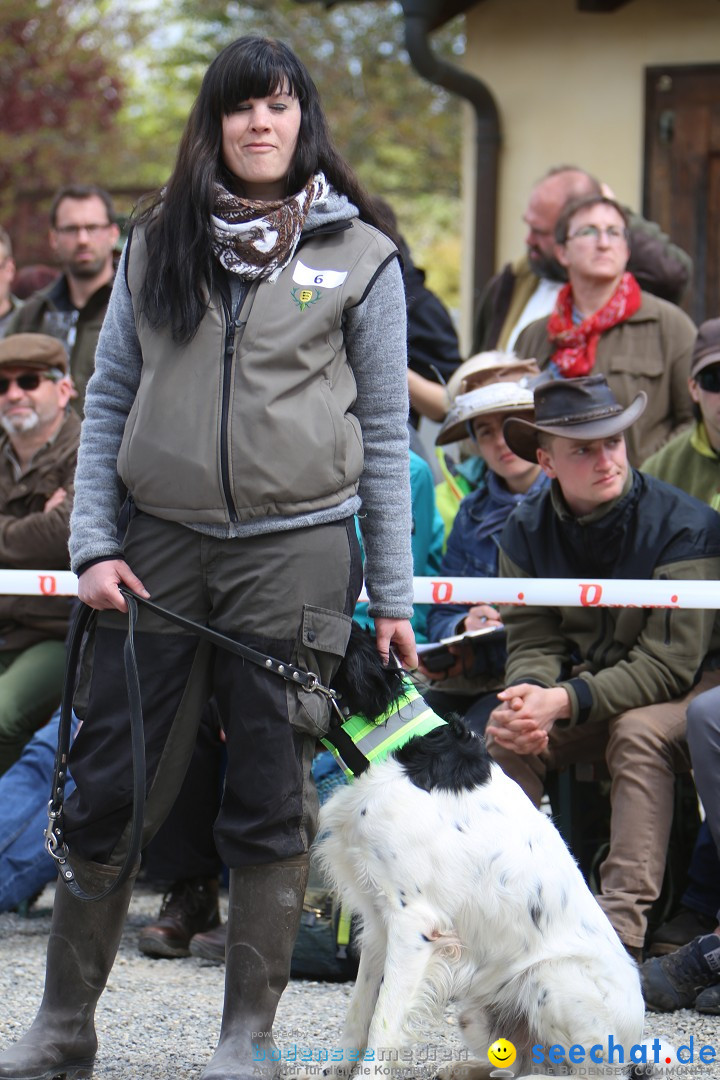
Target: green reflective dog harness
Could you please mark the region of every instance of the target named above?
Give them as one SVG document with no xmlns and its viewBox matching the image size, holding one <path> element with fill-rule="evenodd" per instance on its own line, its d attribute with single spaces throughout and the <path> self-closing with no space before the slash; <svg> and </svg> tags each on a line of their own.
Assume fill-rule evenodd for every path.
<svg viewBox="0 0 720 1080">
<path fill-rule="evenodd" d="M 403 682 L 404 691 L 384 713 L 371 720 L 362 714 L 355 714 L 346 719 L 339 727 L 333 729 L 320 741 L 332 752 L 345 775 L 350 779 L 359 775 L 373 762 L 381 761 L 415 736 L 423 735 L 446 723 L 430 708 L 409 679 L 405 678 Z"/>
</svg>

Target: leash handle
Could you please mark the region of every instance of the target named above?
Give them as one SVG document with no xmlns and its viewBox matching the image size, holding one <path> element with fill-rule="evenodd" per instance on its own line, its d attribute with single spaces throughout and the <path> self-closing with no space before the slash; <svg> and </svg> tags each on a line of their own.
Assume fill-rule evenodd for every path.
<svg viewBox="0 0 720 1080">
<path fill-rule="evenodd" d="M 86 893 L 78 883 L 69 858 L 69 850 L 65 842 L 62 816 L 71 730 L 71 719 L 76 673 L 83 637 L 91 618 L 96 614 L 93 609 L 82 603 L 76 615 L 71 630 L 58 736 L 58 743 L 45 838 L 46 849 L 57 864 L 60 878 L 77 899 L 94 902 L 103 900 L 120 888 L 134 872 L 141 853 L 145 795 L 145 775 L 146 769 L 143 712 L 134 643 L 134 635 L 138 612 L 135 595 L 128 592 L 125 596 L 128 608 L 128 630 L 123 650 L 130 719 L 133 774 L 133 808 L 127 852 L 118 874 L 108 887 L 97 894 Z"/>
<path fill-rule="evenodd" d="M 298 685 L 308 692 L 319 692 L 334 700 L 337 696 L 336 691 L 323 685 L 317 675 L 263 653 L 231 638 L 226 635 L 178 614 L 132 592 L 123 586 L 119 586 L 119 590 L 128 603 L 131 599 L 162 618 L 219 647 L 234 653 L 272 673 L 279 675 L 288 681 Z"/>
</svg>

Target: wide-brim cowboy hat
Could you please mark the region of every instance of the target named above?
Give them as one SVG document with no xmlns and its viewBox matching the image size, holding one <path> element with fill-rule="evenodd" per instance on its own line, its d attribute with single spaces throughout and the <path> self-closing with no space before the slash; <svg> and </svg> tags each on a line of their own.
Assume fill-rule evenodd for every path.
<svg viewBox="0 0 720 1080">
<path fill-rule="evenodd" d="M 538 437 L 540 433 L 572 439 L 589 441 L 619 434 L 631 426 L 643 412 L 647 403 L 647 395 L 641 390 L 629 406 L 624 408 L 617 402 L 604 376 L 597 375 L 574 379 L 558 379 L 538 386 L 534 394 L 535 422 L 513 417 L 507 419 L 502 428 L 507 444 L 514 453 L 530 462 L 537 463 Z"/>
</svg>

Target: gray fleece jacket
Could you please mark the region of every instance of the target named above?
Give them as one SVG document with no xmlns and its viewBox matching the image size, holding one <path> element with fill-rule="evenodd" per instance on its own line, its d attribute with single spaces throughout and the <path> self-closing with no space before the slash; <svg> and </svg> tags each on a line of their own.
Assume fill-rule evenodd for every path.
<svg viewBox="0 0 720 1080">
<path fill-rule="evenodd" d="M 365 460 L 358 493 L 337 505 L 294 517 L 268 516 L 221 526 L 194 520 L 190 527 L 219 536 L 247 536 L 339 520 L 359 511 L 366 551 L 366 577 L 373 615 L 407 618 L 412 612 L 411 520 L 406 418 L 407 409 L 405 302 L 399 263 L 394 259 L 381 270 L 362 302 L 344 311 L 342 327 L 348 361 L 357 386 L 357 397 L 351 411 L 361 426 Z M 70 545 L 73 570 L 78 571 L 92 561 L 120 555 L 115 527 L 124 490 L 117 474 L 118 453 L 143 370 L 143 358 L 136 327 L 136 314 L 126 280 L 124 252 L 98 345 L 95 372 L 88 387 L 77 475 Z M 343 197 L 332 191 L 327 201 L 308 215 L 306 230 L 357 217 L 357 210 Z"/>
</svg>

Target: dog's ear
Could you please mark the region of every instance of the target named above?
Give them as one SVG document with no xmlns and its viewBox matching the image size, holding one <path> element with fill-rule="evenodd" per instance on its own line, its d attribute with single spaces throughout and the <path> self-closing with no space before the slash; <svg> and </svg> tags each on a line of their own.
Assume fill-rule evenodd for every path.
<svg viewBox="0 0 720 1080">
<path fill-rule="evenodd" d="M 423 735 L 414 737 L 394 752 L 395 759 L 401 764 L 412 783 L 426 791 L 437 789 L 454 792 L 473 789 L 488 782 L 491 775 L 491 763 L 483 738 L 470 731 L 459 717 L 453 714 L 446 718 L 446 723 Z"/>
<path fill-rule="evenodd" d="M 361 713 L 370 720 L 384 713 L 403 692 L 404 671 L 392 662 L 385 668 L 378 653 L 374 636 L 367 630 L 353 622 L 345 656 L 331 685 L 341 696 L 341 708 L 351 714 Z"/>
</svg>

